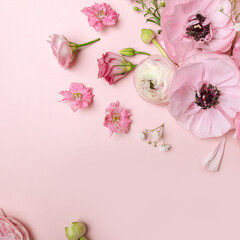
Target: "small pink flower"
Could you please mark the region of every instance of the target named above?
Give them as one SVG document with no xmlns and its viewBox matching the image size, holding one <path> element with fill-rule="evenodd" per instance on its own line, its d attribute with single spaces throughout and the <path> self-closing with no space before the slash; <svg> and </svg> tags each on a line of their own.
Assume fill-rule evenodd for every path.
<svg viewBox="0 0 240 240">
<path fill-rule="evenodd" d="M 130 114 L 128 109 L 125 109 L 120 106 L 119 105 L 119 101 L 115 102 L 117 103 L 112 103 L 106 108 L 105 112 L 106 114 L 104 122 L 104 126 L 110 129 L 110 137 L 115 131 L 115 133 L 119 133 L 122 132 L 126 133 L 129 131 L 131 122 L 132 122 L 130 119 Z"/>
<path fill-rule="evenodd" d="M 50 39 L 48 42 L 52 45 L 51 46 L 53 53 L 57 59 L 60 66 L 64 68 L 64 69 L 68 68 L 70 64 L 74 57 L 72 48 L 69 46 L 69 42 L 63 37 L 60 36 L 56 34 L 52 34 L 54 35 L 50 36 L 49 35 Z"/>
<path fill-rule="evenodd" d="M 101 4 L 95 3 L 95 4 L 89 7 L 86 7 L 82 9 L 82 11 L 88 18 L 89 25 L 93 27 L 96 31 L 100 31 L 101 30 L 103 26 L 110 26 L 115 25 L 118 20 L 119 14 L 114 11 L 111 7 L 111 6 L 105 3 Z"/>
<path fill-rule="evenodd" d="M 229 131 L 235 128 L 234 122 L 237 114 L 240 110 L 240 76 L 239 71 L 234 61 L 229 56 L 222 54 L 197 54 L 185 61 L 174 75 L 170 91 L 169 110 L 173 117 L 184 127 L 198 137 L 203 138 L 218 137 L 222 136 Z"/>
<path fill-rule="evenodd" d="M 236 118 L 235 123 L 236 131 L 234 137 L 236 137 L 240 144 L 240 113 L 238 113 Z"/>
<path fill-rule="evenodd" d="M 232 57 L 240 69 L 240 37 L 236 42 L 234 46 L 233 53 Z"/>
<path fill-rule="evenodd" d="M 101 59 L 98 59 L 98 66 L 99 70 L 98 74 L 98 78 L 103 78 L 111 85 L 116 82 L 122 78 L 129 72 L 137 66 L 132 64 L 133 63 L 128 62 L 121 56 L 112 52 L 108 52 L 104 54 L 103 54 Z"/>
<path fill-rule="evenodd" d="M 57 59 L 60 66 L 64 68 L 64 69 L 68 68 L 74 57 L 74 53 L 80 48 L 96 42 L 100 40 L 100 38 L 94 40 L 86 43 L 81 44 L 77 44 L 73 42 L 68 41 L 65 37 L 60 36 L 56 34 L 53 34 L 48 41 L 51 45 L 51 46 L 53 53 Z"/>
<path fill-rule="evenodd" d="M 14 219 L 7 216 L 5 214 L 1 208 L 0 209 L 0 239 L 2 240 L 6 239 L 7 240 L 30 240 L 29 234 L 23 225 Z"/>
<path fill-rule="evenodd" d="M 88 107 L 93 101 L 94 94 L 93 96 L 92 92 L 93 88 L 87 88 L 81 83 L 71 83 L 69 91 L 62 91 L 58 93 L 65 97 L 64 98 L 61 102 L 68 103 L 73 111 L 74 112 L 75 112 L 79 109 L 83 109 Z"/>
<path fill-rule="evenodd" d="M 230 18 L 232 14 L 232 8 L 229 0 L 168 0 L 162 14 L 161 23 L 164 42 L 170 56 L 175 62 L 179 63 L 188 57 L 200 51 L 207 52 L 223 53 L 229 50 L 236 34 L 233 23 Z M 219 6 L 222 6 L 223 10 L 219 12 Z"/>
</svg>

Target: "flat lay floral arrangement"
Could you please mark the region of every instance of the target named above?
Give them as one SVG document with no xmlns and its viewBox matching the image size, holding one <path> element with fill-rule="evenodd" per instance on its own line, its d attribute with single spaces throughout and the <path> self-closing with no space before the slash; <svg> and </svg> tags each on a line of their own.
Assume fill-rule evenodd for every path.
<svg viewBox="0 0 240 240">
<path fill-rule="evenodd" d="M 240 14 L 236 9 L 236 0 L 149 0 L 138 0 L 129 2 L 129 7 L 133 7 L 133 14 L 142 14 L 149 25 L 149 29 L 142 29 L 139 35 L 139 41 L 156 46 L 156 52 L 153 56 L 143 49 L 136 49 L 132 46 L 123 46 L 114 52 L 106 52 L 96 58 L 98 65 L 98 78 L 105 79 L 100 84 L 108 84 L 110 88 L 128 74 L 132 74 L 133 82 L 128 82 L 136 91 L 139 96 L 151 104 L 159 105 L 159 108 L 167 108 L 172 117 L 183 127 L 199 138 L 219 138 L 217 146 L 202 162 L 203 167 L 209 172 L 218 172 L 223 157 L 225 144 L 227 139 L 225 134 L 234 130 L 234 138 L 240 143 L 240 40 L 237 35 L 240 30 Z M 68 69 L 73 62 L 76 51 L 92 44 L 98 44 L 100 37 L 84 43 L 73 43 L 64 33 L 50 35 L 48 42 L 59 65 L 64 69 Z M 59 93 L 63 98 L 59 101 L 69 105 L 73 112 L 80 111 L 84 115 L 84 109 L 90 107 L 94 100 L 94 96 L 98 94 L 87 82 L 73 82 Z M 131 110 L 124 106 L 118 101 L 113 101 L 101 111 L 105 112 L 102 126 L 108 128 L 110 138 L 114 132 L 127 134 L 133 122 L 131 118 Z M 98 32 L 107 27 L 117 27 L 116 23 L 121 20 L 120 14 L 107 3 L 97 3 L 93 5 L 84 7 L 80 13 L 86 15 L 86 22 Z M 136 134 L 141 141 L 158 148 L 161 152 L 174 151 L 173 147 L 164 140 L 167 133 L 167 123 L 159 123 L 159 126 L 154 126 L 150 129 L 141 129 Z M 0 239 L 30 239 L 26 229 L 18 221 L 8 217 L 1 210 L 0 223 Z M 80 222 L 73 222 L 70 226 L 65 228 L 66 237 L 70 240 L 85 240 L 86 226 Z M 138 54 L 144 55 L 145 59 L 137 64 L 133 63 L 132 58 Z M 154 24 L 158 26 L 158 32 L 153 31 L 150 27 Z"/>
</svg>

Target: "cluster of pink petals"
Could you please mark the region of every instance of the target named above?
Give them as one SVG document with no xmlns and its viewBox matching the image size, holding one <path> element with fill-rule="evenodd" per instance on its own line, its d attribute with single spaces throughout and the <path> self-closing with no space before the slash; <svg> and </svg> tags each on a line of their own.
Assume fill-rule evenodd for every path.
<svg viewBox="0 0 240 240">
<path fill-rule="evenodd" d="M 121 107 L 119 101 L 112 103 L 108 106 L 105 111 L 106 115 L 105 117 L 104 124 L 103 125 L 108 128 L 109 128 L 110 132 L 110 137 L 115 131 L 115 133 L 119 133 L 122 132 L 126 133 L 129 131 L 131 122 L 132 122 L 130 119 L 130 113 L 128 109 L 125 109 Z"/>
<path fill-rule="evenodd" d="M 240 69 L 240 37 L 236 42 L 233 49 L 233 53 L 232 57 Z"/>
<path fill-rule="evenodd" d="M 91 88 L 87 88 L 81 83 L 71 83 L 69 91 L 64 91 L 58 92 L 65 98 L 61 100 L 61 102 L 68 103 L 73 111 L 74 112 L 75 112 L 79 109 L 83 109 L 88 107 L 93 101 L 93 98 L 94 96 L 92 92 L 93 89 Z"/>
<path fill-rule="evenodd" d="M 229 0 L 168 0 L 162 14 L 161 23 L 164 43 L 170 56 L 176 63 L 180 63 L 185 59 L 200 51 L 206 52 L 223 53 L 228 51 L 236 34 L 233 23 L 228 16 L 231 16 L 231 4 Z M 194 37 L 187 34 L 186 29 L 192 24 L 196 24 L 195 27 L 199 27 L 196 17 L 200 13 L 205 19 L 202 24 L 205 29 L 209 23 L 209 27 L 208 34 L 201 36 L 200 40 L 195 40 Z M 222 12 L 218 10 L 221 5 L 224 11 Z"/>
<path fill-rule="evenodd" d="M 51 44 L 51 46 L 53 53 L 57 59 L 59 65 L 65 69 L 69 67 L 70 64 L 74 57 L 72 49 L 69 45 L 69 42 L 63 37 L 56 34 L 54 34 L 48 37 L 50 37 L 50 40 L 47 41 Z"/>
<path fill-rule="evenodd" d="M 116 24 L 118 20 L 119 14 L 114 11 L 111 7 L 111 6 L 105 3 L 101 4 L 95 3 L 95 4 L 89 7 L 86 7 L 82 9 L 82 11 L 88 18 L 89 25 L 93 27 L 96 31 L 100 31 L 103 27 L 104 26 L 111 26 Z"/>
<path fill-rule="evenodd" d="M 125 59 L 121 56 L 112 52 L 107 52 L 101 56 L 103 57 L 97 60 L 99 69 L 98 74 L 98 78 L 103 78 L 111 85 L 113 84 L 125 76 L 126 72 L 124 69 L 126 67 L 121 67 L 121 65 L 125 65 L 126 63 Z"/>
<path fill-rule="evenodd" d="M 235 125 L 236 129 L 235 136 L 239 142 L 240 144 L 240 113 L 238 113 L 235 121 Z"/>
<path fill-rule="evenodd" d="M 240 76 L 238 68 L 233 60 L 229 56 L 222 54 L 197 54 L 187 60 L 176 73 L 173 79 L 170 91 L 169 111 L 176 120 L 184 127 L 195 135 L 201 138 L 220 137 L 230 130 L 235 128 L 235 119 L 238 112 L 240 112 Z M 220 92 L 218 103 L 210 108 L 204 109 L 200 106 L 196 104 L 196 94 L 199 95 L 201 89 L 204 84 L 211 85 L 217 88 Z"/>
<path fill-rule="evenodd" d="M 7 216 L 5 214 L 1 208 L 0 210 L 0 239 L 3 240 L 30 240 L 29 234 L 23 225 L 14 219 Z"/>
</svg>

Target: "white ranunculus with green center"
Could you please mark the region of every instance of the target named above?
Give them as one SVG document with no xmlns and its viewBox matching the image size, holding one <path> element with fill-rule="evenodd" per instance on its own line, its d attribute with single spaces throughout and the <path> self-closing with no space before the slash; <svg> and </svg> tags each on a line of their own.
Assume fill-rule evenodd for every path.
<svg viewBox="0 0 240 240">
<path fill-rule="evenodd" d="M 176 71 L 176 66 L 168 59 L 162 56 L 158 55 L 154 55 L 145 59 L 144 61 L 139 64 L 135 70 L 134 79 L 134 83 L 137 91 L 140 96 L 147 101 L 154 104 L 161 104 L 168 103 L 169 95 L 169 86 L 172 80 L 173 76 Z"/>
</svg>

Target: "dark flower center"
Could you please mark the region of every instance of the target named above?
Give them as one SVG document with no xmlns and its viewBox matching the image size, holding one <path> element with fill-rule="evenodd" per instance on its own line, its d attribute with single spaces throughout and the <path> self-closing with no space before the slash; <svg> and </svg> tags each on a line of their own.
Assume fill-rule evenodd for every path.
<svg viewBox="0 0 240 240">
<path fill-rule="evenodd" d="M 211 85 L 212 84 L 207 85 L 205 82 L 202 87 L 199 92 L 199 94 L 196 90 L 195 99 L 196 99 L 195 103 L 203 109 L 205 110 L 215 106 L 220 102 L 218 101 L 221 94 L 221 92 L 217 89 L 218 88 Z"/>
<path fill-rule="evenodd" d="M 202 16 L 201 14 L 197 14 L 194 19 L 189 20 L 188 26 L 186 29 L 186 34 L 191 37 L 193 37 L 195 41 L 199 41 L 205 38 L 210 32 L 210 23 L 206 25 L 204 25 L 204 20 L 205 22 L 206 17 Z"/>
</svg>

